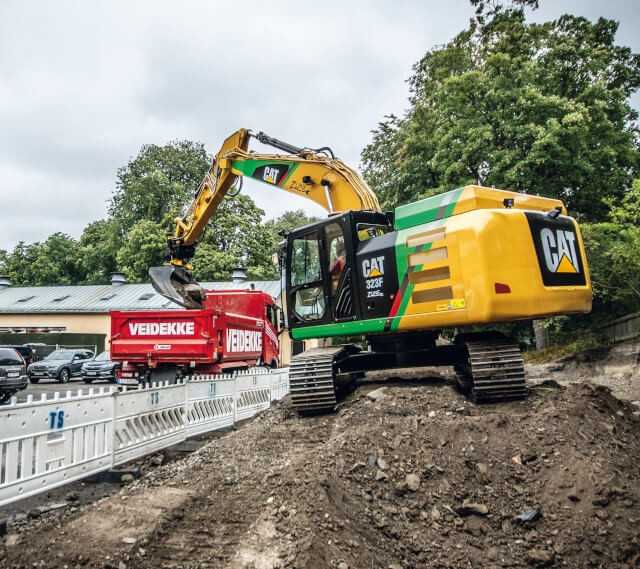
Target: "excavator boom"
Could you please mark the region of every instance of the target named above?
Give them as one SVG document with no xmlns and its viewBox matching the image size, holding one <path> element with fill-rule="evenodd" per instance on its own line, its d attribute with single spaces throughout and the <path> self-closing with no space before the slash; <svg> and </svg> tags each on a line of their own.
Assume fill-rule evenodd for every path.
<svg viewBox="0 0 640 569">
<path fill-rule="evenodd" d="M 174 234 L 168 240 L 168 266 L 151 268 L 149 272 L 153 286 L 160 294 L 188 308 L 200 308 L 204 297 L 203 289 L 192 279 L 190 261 L 208 222 L 215 213 L 225 196 L 245 177 L 249 177 L 291 193 L 310 199 L 332 214 L 353 210 L 381 211 L 376 196 L 357 172 L 335 157 L 329 147 L 314 149 L 298 147 L 261 133 L 254 134 L 247 129 L 240 129 L 226 139 L 215 156 L 211 167 L 205 176 L 185 214 L 177 219 Z M 285 154 L 270 154 L 249 152 L 249 141 L 253 137 L 263 144 L 282 150 Z"/>
</svg>

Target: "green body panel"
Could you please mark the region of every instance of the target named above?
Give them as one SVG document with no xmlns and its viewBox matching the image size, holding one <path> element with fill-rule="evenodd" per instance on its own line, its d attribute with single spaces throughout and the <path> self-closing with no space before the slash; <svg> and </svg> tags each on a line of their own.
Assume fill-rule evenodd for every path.
<svg viewBox="0 0 640 569">
<path fill-rule="evenodd" d="M 385 318 L 377 318 L 365 320 L 326 324 L 292 329 L 291 336 L 294 340 L 299 340 L 328 337 L 357 335 L 383 332 L 387 319 Z"/>
<path fill-rule="evenodd" d="M 433 244 L 429 243 L 416 247 L 408 247 L 406 244 L 408 237 L 417 233 L 438 228 L 445 224 L 445 219 L 452 215 L 464 188 L 461 188 L 396 208 L 394 228 L 398 231 L 395 242 L 396 268 L 399 286 L 398 297 L 391 310 L 389 317 L 302 327 L 291 330 L 291 337 L 296 340 L 401 331 L 400 324 L 410 300 L 414 286 L 408 279 L 408 256 L 418 251 L 428 251 Z M 419 272 L 423 266 L 416 266 L 412 269 Z"/>
<path fill-rule="evenodd" d="M 399 330 L 401 319 L 405 312 L 413 291 L 414 283 L 409 282 L 409 272 L 408 259 L 409 255 L 418 251 L 425 252 L 431 250 L 432 244 L 430 243 L 416 247 L 408 247 L 406 244 L 408 238 L 414 234 L 427 230 L 435 229 L 444 225 L 444 220 L 438 220 L 433 222 L 399 231 L 397 236 L 395 245 L 397 277 L 400 284 L 399 295 L 400 293 L 402 298 L 395 314 L 392 314 L 393 318 L 390 329 L 393 331 Z M 422 270 L 422 265 L 418 265 L 414 269 L 416 272 Z"/>
<path fill-rule="evenodd" d="M 394 225 L 395 229 L 400 230 L 430 222 L 448 217 L 452 215 L 456 204 L 463 191 L 463 187 L 454 190 L 440 194 L 406 205 L 400 206 L 395 209 L 395 220 Z"/>
<path fill-rule="evenodd" d="M 283 187 L 296 169 L 300 166 L 297 162 L 284 160 L 256 160 L 244 159 L 242 160 L 232 161 L 232 168 L 236 170 L 246 177 L 250 177 L 268 183 L 258 177 L 254 177 L 255 170 L 263 166 L 270 166 L 279 164 L 288 166 L 288 171 L 285 177 L 278 185 Z"/>
</svg>

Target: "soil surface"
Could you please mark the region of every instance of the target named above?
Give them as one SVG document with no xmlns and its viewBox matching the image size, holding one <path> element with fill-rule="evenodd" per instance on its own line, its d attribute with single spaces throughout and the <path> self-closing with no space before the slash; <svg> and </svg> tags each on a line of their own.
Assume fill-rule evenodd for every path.
<svg viewBox="0 0 640 569">
<path fill-rule="evenodd" d="M 536 386 L 526 402 L 481 406 L 471 405 L 447 381 L 423 378 L 415 371 L 412 377 L 366 384 L 349 397 L 333 415 L 299 418 L 285 403 L 276 405 L 236 431 L 228 432 L 184 459 L 153 469 L 115 494 L 71 511 L 54 512 L 11 528 L 0 548 L 0 567 L 36 567 L 276 569 L 281 568 L 395 569 L 419 567 L 448 568 L 551 567 L 627 569 L 640 566 L 640 408 L 619 400 L 603 387 L 588 383 L 559 387 L 551 381 Z"/>
<path fill-rule="evenodd" d="M 534 383 L 541 380 L 552 378 L 562 384 L 589 381 L 609 387 L 614 395 L 621 399 L 640 402 L 640 338 L 611 346 L 589 350 L 546 364 L 530 364 L 526 365 L 527 380 Z"/>
</svg>

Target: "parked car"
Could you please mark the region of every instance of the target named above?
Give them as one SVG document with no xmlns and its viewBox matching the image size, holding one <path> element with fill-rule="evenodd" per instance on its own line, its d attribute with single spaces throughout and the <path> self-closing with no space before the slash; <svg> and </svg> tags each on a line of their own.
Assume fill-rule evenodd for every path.
<svg viewBox="0 0 640 569">
<path fill-rule="evenodd" d="M 19 353 L 22 357 L 27 366 L 33 363 L 35 353 L 32 347 L 26 344 L 24 345 L 0 345 L 0 348 L 9 348 L 13 349 Z"/>
<path fill-rule="evenodd" d="M 28 367 L 28 373 L 31 383 L 37 383 L 42 379 L 50 378 L 55 379 L 62 383 L 68 383 L 72 377 L 78 377 L 82 376 L 82 365 L 87 362 L 93 359 L 94 355 L 91 350 L 57 349 L 40 361 L 32 364 Z"/>
<path fill-rule="evenodd" d="M 27 367 L 23 358 L 14 348 L 0 347 L 0 404 L 7 403 L 13 395 L 19 391 L 24 389 L 28 386 Z"/>
<path fill-rule="evenodd" d="M 121 364 L 111 361 L 109 351 L 103 351 L 94 359 L 82 365 L 82 375 L 85 383 L 89 384 L 98 379 L 107 380 L 113 383 L 116 383 L 116 370 L 119 369 Z"/>
</svg>

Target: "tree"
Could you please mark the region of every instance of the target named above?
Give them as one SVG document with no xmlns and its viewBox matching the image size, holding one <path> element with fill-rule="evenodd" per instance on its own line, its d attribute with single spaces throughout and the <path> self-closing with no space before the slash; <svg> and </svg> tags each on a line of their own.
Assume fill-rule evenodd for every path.
<svg viewBox="0 0 640 569">
<path fill-rule="evenodd" d="M 11 253 L 4 251 L 0 254 L 1 271 L 11 278 L 14 284 L 26 286 L 59 285 L 74 284 L 83 280 L 82 268 L 78 262 L 79 254 L 78 242 L 64 233 L 54 233 L 43 242 L 37 242 L 32 244 L 18 243 Z"/>
<path fill-rule="evenodd" d="M 79 263 L 84 274 L 84 282 L 91 284 L 108 283 L 110 274 L 118 270 L 117 255 L 121 242 L 117 230 L 116 223 L 110 218 L 89 223 L 85 228 L 79 242 Z"/>
<path fill-rule="evenodd" d="M 194 277 L 199 281 L 221 281 L 228 280 L 231 276 L 232 272 L 239 264 L 239 260 L 234 254 L 227 252 L 218 250 L 216 246 L 205 242 L 200 244 L 197 249 L 193 262 L 193 269 Z"/>
<path fill-rule="evenodd" d="M 117 253 L 117 265 L 131 282 L 148 282 L 148 269 L 153 266 L 161 265 L 164 261 L 166 246 L 166 232 L 160 224 L 144 219 L 139 221 L 130 229 L 124 242 Z"/>
<path fill-rule="evenodd" d="M 416 64 L 410 82 L 410 108 L 405 118 L 387 117 L 373 133 L 373 140 L 362 153 L 365 176 L 388 208 L 471 182 L 563 199 L 571 211 L 590 221 L 605 221 L 610 200 L 621 201 L 639 167 L 639 144 L 635 129 L 636 114 L 627 99 L 640 85 L 640 56 L 614 43 L 618 23 L 603 19 L 594 22 L 568 15 L 544 24 L 527 24 L 523 7 L 505 7 L 492 2 L 494 8 L 444 46 L 430 51 Z"/>
<path fill-rule="evenodd" d="M 142 220 L 150 220 L 156 223 L 161 223 L 168 231 L 171 227 L 173 219 L 194 195 L 210 165 L 210 161 L 203 144 L 184 140 L 160 146 L 154 144 L 144 145 L 138 155 L 117 172 L 116 188 L 110 204 L 109 213 L 117 224 L 122 235 L 126 234 L 135 224 Z"/>
<path fill-rule="evenodd" d="M 610 216 L 613 223 L 633 225 L 640 228 L 640 179 L 636 179 L 633 183 L 632 188 L 626 193 L 621 202 L 610 200 L 608 204 L 612 210 Z"/>
<path fill-rule="evenodd" d="M 265 224 L 276 240 L 278 241 L 282 240 L 281 233 L 286 233 L 303 226 L 318 221 L 318 218 L 313 216 L 309 216 L 301 209 L 283 212 L 278 218 L 267 221 Z"/>
<path fill-rule="evenodd" d="M 601 319 L 604 313 L 608 317 L 623 315 L 640 309 L 640 226 L 607 222 L 595 224 L 585 224 L 582 229 L 589 262 L 594 294 L 594 313 L 598 315 L 595 319 Z"/>
<path fill-rule="evenodd" d="M 210 278 L 228 278 L 234 267 L 241 265 L 248 269 L 249 275 L 255 278 L 272 278 L 277 273 L 271 257 L 274 249 L 272 235 L 262 222 L 264 211 L 256 206 L 252 199 L 244 194 L 226 198 L 220 205 L 215 215 L 209 222 L 194 259 L 194 267 L 199 274 L 205 274 Z M 201 265 L 212 263 L 210 268 Z"/>
</svg>

